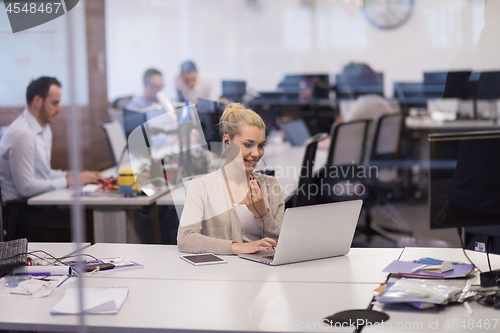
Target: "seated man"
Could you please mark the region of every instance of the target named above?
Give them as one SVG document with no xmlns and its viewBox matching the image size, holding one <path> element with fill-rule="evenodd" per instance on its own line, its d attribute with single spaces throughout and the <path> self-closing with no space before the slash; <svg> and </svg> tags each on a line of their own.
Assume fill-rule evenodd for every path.
<svg viewBox="0 0 500 333">
<path fill-rule="evenodd" d="M 144 90 L 143 95 L 135 97 L 126 105 L 125 109 L 130 111 L 143 112 L 146 114 L 138 119 L 136 114 L 127 114 L 126 117 L 132 117 L 132 123 L 136 126 L 147 121 L 150 127 L 162 128 L 166 130 L 171 130 L 177 128 L 177 120 L 174 114 L 174 109 L 170 102 L 166 98 L 162 103 L 158 98 L 158 93 L 160 93 L 164 86 L 162 74 L 158 69 L 151 68 L 146 70 L 143 76 Z M 164 117 L 157 117 L 164 114 Z"/>
<path fill-rule="evenodd" d="M 56 78 L 48 77 L 40 77 L 29 84 L 26 94 L 27 107 L 14 121 L 8 128 L 0 140 L 0 183 L 3 201 L 7 202 L 11 200 L 27 198 L 52 190 L 72 186 L 73 180 L 69 172 L 51 169 L 52 130 L 49 126 L 57 115 L 63 111 L 60 104 L 61 96 L 61 84 Z M 84 171 L 80 175 L 80 184 L 94 183 L 102 176 L 97 172 Z M 28 206 L 21 212 L 27 221 L 31 211 L 33 219 L 40 220 L 44 219 L 40 215 L 39 207 Z M 69 218 L 66 222 L 69 231 Z"/>
<path fill-rule="evenodd" d="M 142 96 L 136 96 L 127 104 L 126 109 L 133 111 L 140 111 L 145 109 L 153 105 L 153 103 L 159 103 L 157 96 L 158 92 L 162 90 L 164 85 L 163 80 L 162 73 L 156 69 L 152 68 L 146 70 L 143 76 L 144 92 Z"/>
<path fill-rule="evenodd" d="M 195 64 L 191 61 L 185 61 L 181 66 L 181 72 L 175 79 L 175 83 L 178 94 L 179 101 L 184 101 L 188 100 L 191 104 L 196 104 L 199 98 L 215 101 L 219 98 L 214 78 L 210 74 L 203 72 L 198 72 Z"/>
<path fill-rule="evenodd" d="M 339 123 L 365 119 L 372 120 L 373 122 L 370 126 L 367 135 L 367 146 L 371 146 L 375 129 L 375 125 L 374 124 L 379 117 L 383 115 L 397 112 L 400 110 L 395 110 L 388 101 L 381 96 L 374 94 L 369 94 L 349 93 L 349 97 L 354 102 L 350 104 L 348 112 L 344 115 L 336 116 L 335 123 Z M 353 84 L 354 77 L 357 75 L 366 78 L 370 78 L 374 81 L 377 80 L 376 72 L 367 64 L 359 63 L 351 63 L 345 66 L 341 77 L 343 85 L 348 87 Z M 323 149 L 329 149 L 330 143 L 330 137 L 329 137 L 319 142 L 318 148 Z M 306 145 L 311 141 L 309 140 L 303 144 Z M 366 153 L 366 156 L 369 152 L 369 148 Z"/>
</svg>

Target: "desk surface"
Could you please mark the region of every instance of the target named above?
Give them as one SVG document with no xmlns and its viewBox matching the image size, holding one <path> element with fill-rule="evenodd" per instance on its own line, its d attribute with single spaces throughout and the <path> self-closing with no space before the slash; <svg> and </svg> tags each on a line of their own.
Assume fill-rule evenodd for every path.
<svg viewBox="0 0 500 333">
<path fill-rule="evenodd" d="M 365 283 L 380 284 L 386 280 L 387 274 L 381 272 L 392 260 L 397 259 L 403 250 L 397 248 L 387 249 L 371 249 L 353 248 L 347 256 L 343 256 L 280 266 L 274 267 L 243 259 L 236 256 L 221 256 L 226 260 L 227 264 L 200 266 L 194 266 L 181 259 L 177 246 L 169 245 L 110 244 L 106 243 L 98 243 L 83 251 L 99 258 L 121 257 L 144 265 L 144 269 L 135 269 L 116 271 L 104 271 L 94 276 L 102 278 L 132 278 L 182 280 L 212 280 L 266 282 L 277 282 L 354 283 Z"/>
<path fill-rule="evenodd" d="M 488 120 L 467 120 L 445 121 L 436 121 L 429 117 L 407 117 L 405 120 L 406 127 L 412 129 L 432 130 L 441 129 L 459 130 L 462 129 L 495 129 L 499 127 L 494 121 Z"/>
<path fill-rule="evenodd" d="M 93 278 L 84 280 L 84 287 L 98 287 L 129 286 L 129 295 L 118 315 L 84 316 L 88 331 L 123 332 L 135 330 L 142 332 L 147 331 L 176 331 L 180 330 L 199 331 L 204 330 L 219 331 L 258 331 L 271 332 L 326 331 L 320 327 L 322 319 L 336 312 L 354 308 L 366 308 L 372 297 L 374 286 L 370 284 L 341 284 L 261 282 L 172 280 L 167 282 L 163 280 L 119 279 Z M 0 302 L 0 329 L 42 331 L 72 331 L 78 324 L 78 316 L 54 316 L 49 314 L 49 310 L 61 299 L 67 288 L 75 288 L 76 284 L 72 283 L 55 290 L 49 297 L 36 299 L 9 298 L 9 302 Z M 316 325 L 317 329 L 305 329 L 305 323 Z M 345 333 L 350 330 L 340 330 Z"/>
<path fill-rule="evenodd" d="M 401 249 L 352 249 L 348 256 L 273 267 L 240 259 L 234 256 L 226 256 L 227 264 L 208 266 L 193 266 L 181 260 L 176 246 L 121 244 L 96 244 L 83 251 L 102 257 L 121 256 L 144 264 L 144 269 L 123 270 L 119 272 L 105 271 L 86 276 L 83 282 L 85 287 L 129 286 L 130 290 L 128 297 L 118 315 L 100 316 L 84 316 L 88 331 L 126 332 L 131 330 L 144 331 L 167 331 L 184 330 L 292 332 L 318 331 L 349 332 L 322 326 L 322 319 L 334 313 L 349 309 L 363 309 L 369 305 L 376 285 L 386 276 L 380 271 L 394 259 L 400 258 L 406 260 L 427 256 L 452 260 L 462 260 L 460 249 L 406 248 L 401 255 Z M 76 287 L 75 282 L 64 285 L 48 297 L 37 299 L 12 298 L 7 302 L 0 302 L 0 329 L 13 330 L 64 331 L 74 330 L 78 323 L 78 316 L 50 316 L 49 311 L 62 297 L 66 289 Z M 492 328 L 494 319 L 498 317 L 498 311 L 472 304 L 474 315 L 469 317 L 463 306 L 450 306 L 439 312 L 384 309 L 391 317 L 392 332 L 433 332 L 439 330 L 428 327 L 429 323 L 438 321 L 439 329 L 443 331 L 446 320 L 460 322 L 474 318 L 476 325 L 479 319 L 489 319 Z M 475 332 L 466 328 L 459 328 L 453 332 Z M 415 326 L 398 329 L 398 323 Z M 377 329 L 364 328 L 362 332 L 370 332 Z M 383 327 L 379 332 L 390 331 Z M 44 243 L 32 243 L 33 247 Z"/>
<path fill-rule="evenodd" d="M 84 205 L 89 206 L 144 206 L 153 204 L 160 196 L 165 195 L 166 189 L 150 197 L 146 196 L 128 197 L 108 197 L 104 196 L 96 197 L 90 197 L 84 196 L 80 198 L 80 202 Z M 73 190 L 69 189 L 59 189 L 53 191 L 47 192 L 28 199 L 28 205 L 71 205 L 74 199 L 72 198 Z"/>
</svg>

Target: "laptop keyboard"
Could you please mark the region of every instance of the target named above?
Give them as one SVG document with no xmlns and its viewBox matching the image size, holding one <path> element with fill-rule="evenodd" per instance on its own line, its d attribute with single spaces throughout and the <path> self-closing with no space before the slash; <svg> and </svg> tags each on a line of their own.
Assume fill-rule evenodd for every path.
<svg viewBox="0 0 500 333">
<path fill-rule="evenodd" d="M 267 259 L 274 260 L 274 255 L 271 255 L 267 256 L 263 256 L 263 258 Z"/>
<path fill-rule="evenodd" d="M 0 242 L 0 270 L 5 270 L 26 265 L 27 263 L 28 240 L 25 238 L 14 240 L 11 241 Z"/>
</svg>

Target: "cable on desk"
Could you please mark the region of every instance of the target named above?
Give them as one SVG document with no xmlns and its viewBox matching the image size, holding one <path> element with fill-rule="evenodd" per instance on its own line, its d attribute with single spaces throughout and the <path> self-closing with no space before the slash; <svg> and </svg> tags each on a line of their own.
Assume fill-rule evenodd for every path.
<svg viewBox="0 0 500 333">
<path fill-rule="evenodd" d="M 75 255 L 69 255 L 61 257 L 58 258 L 62 260 L 64 259 L 73 258 L 71 257 L 76 257 L 79 255 L 77 254 L 73 254 Z M 83 254 L 78 254 L 81 256 L 86 256 L 90 257 L 95 260 L 98 261 L 99 261 L 99 259 L 89 254 L 85 254 L 81 253 Z"/>
<path fill-rule="evenodd" d="M 469 261 L 473 266 L 476 269 L 482 274 L 483 273 L 471 260 L 468 256 L 465 250 L 465 249 L 462 237 L 462 228 L 457 228 L 458 233 L 460 240 L 462 249 L 464 254 Z"/>
</svg>

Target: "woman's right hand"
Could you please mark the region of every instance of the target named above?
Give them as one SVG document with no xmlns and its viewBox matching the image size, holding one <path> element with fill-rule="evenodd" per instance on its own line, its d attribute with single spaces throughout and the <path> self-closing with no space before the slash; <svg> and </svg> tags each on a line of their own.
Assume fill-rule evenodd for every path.
<svg viewBox="0 0 500 333">
<path fill-rule="evenodd" d="M 233 243 L 231 246 L 231 250 L 233 254 L 245 254 L 254 253 L 258 251 L 262 251 L 271 250 L 277 245 L 277 242 L 273 239 L 267 237 L 256 241 L 245 243 Z"/>
</svg>

